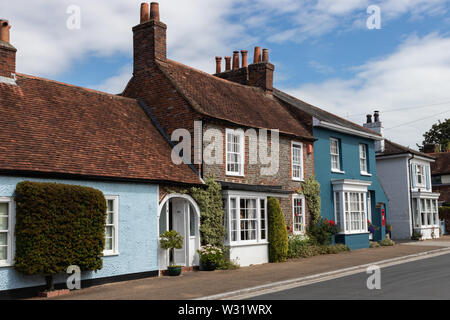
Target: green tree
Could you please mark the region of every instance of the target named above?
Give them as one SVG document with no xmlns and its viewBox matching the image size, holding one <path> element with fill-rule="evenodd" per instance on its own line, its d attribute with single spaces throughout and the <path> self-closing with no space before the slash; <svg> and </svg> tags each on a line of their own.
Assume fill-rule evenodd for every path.
<svg viewBox="0 0 450 320">
<path fill-rule="evenodd" d="M 423 135 L 424 139 L 422 145 L 417 145 L 423 153 L 424 147 L 429 144 L 440 144 L 440 151 L 444 151 L 443 152 L 448 150 L 450 146 L 450 119 L 446 119 L 444 122 L 438 121 L 438 123 L 434 124 L 430 130 Z"/>
<path fill-rule="evenodd" d="M 287 260 L 288 254 L 288 236 L 287 229 L 285 221 L 280 204 L 278 200 L 274 198 L 268 198 L 268 224 L 269 246 L 269 262 L 283 262 Z"/>
</svg>

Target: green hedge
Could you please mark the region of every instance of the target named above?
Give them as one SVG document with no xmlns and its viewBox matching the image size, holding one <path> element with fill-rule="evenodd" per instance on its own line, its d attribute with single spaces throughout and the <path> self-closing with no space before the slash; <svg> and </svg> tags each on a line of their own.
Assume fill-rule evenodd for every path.
<svg viewBox="0 0 450 320">
<path fill-rule="evenodd" d="M 334 254 L 350 251 L 348 247 L 342 244 L 330 245 L 318 245 L 316 241 L 312 240 L 304 239 L 298 236 L 294 236 L 289 239 L 289 248 L 288 255 L 289 259 L 307 258 L 319 255 Z"/>
<path fill-rule="evenodd" d="M 268 198 L 268 224 L 269 246 L 269 262 L 283 262 L 287 260 L 288 254 L 288 236 L 287 229 L 285 221 L 280 204 L 278 200 L 274 198 Z"/>
<path fill-rule="evenodd" d="M 67 267 L 71 265 L 78 265 L 83 271 L 102 269 L 102 254 L 104 247 L 106 212 L 106 202 L 103 193 L 92 188 L 51 183 L 37 183 L 26 181 L 17 185 L 15 193 L 16 207 L 16 226 L 15 230 L 16 242 L 15 269 L 26 275 L 34 275 L 38 274 L 48 276 L 66 271 Z"/>
</svg>

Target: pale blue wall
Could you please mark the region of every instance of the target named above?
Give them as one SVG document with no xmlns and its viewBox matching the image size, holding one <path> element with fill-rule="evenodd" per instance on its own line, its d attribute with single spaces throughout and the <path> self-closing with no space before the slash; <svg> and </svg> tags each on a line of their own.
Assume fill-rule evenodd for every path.
<svg viewBox="0 0 450 320">
<path fill-rule="evenodd" d="M 106 195 L 119 196 L 119 256 L 104 257 L 103 268 L 97 272 L 84 272 L 81 279 L 99 278 L 158 270 L 158 242 L 157 231 L 158 189 L 157 185 L 144 184 L 77 181 L 73 180 L 39 179 L 0 176 L 0 197 L 12 197 L 17 183 L 26 180 L 38 182 L 53 182 L 92 187 L 101 191 Z M 22 276 L 11 267 L 0 268 L 0 291 L 5 290 L 43 285 L 45 283 L 43 277 L 29 276 Z M 65 282 L 67 275 L 55 278 L 55 282 Z"/>
<path fill-rule="evenodd" d="M 314 143 L 316 178 L 321 185 L 322 214 L 323 218 L 334 219 L 334 202 L 333 187 L 331 181 L 333 179 L 346 179 L 372 181 L 372 185 L 367 189 L 373 193 L 376 199 L 372 200 L 376 203 L 382 202 L 388 205 L 388 201 L 377 177 L 376 170 L 376 161 L 374 147 L 374 141 L 360 137 L 341 133 L 317 127 L 314 127 L 314 136 L 319 140 Z M 330 138 L 335 138 L 340 140 L 341 144 L 341 169 L 346 174 L 333 173 L 331 170 Z M 362 143 L 368 145 L 368 171 L 372 174 L 371 178 L 360 174 L 359 151 L 359 144 Z M 382 240 L 385 236 L 384 229 L 381 225 L 381 213 L 372 207 L 372 223 L 380 227 L 375 236 L 375 240 Z M 359 243 L 362 237 L 350 237 L 355 241 L 354 245 L 350 240 L 349 244 L 355 248 L 363 247 L 363 243 Z M 368 240 L 364 239 L 364 246 L 368 245 Z M 388 213 L 386 208 L 386 217 Z"/>
</svg>

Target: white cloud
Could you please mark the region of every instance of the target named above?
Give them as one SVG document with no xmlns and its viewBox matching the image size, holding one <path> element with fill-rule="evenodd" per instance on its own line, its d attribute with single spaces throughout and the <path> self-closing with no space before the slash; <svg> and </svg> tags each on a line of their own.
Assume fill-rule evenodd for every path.
<svg viewBox="0 0 450 320">
<path fill-rule="evenodd" d="M 355 76 L 350 79 L 334 78 L 321 83 L 306 84 L 296 88 L 290 88 L 284 89 L 297 97 L 346 118 L 350 114 L 350 120 L 362 124 L 365 120 L 364 113 L 371 113 L 375 110 L 389 110 L 407 107 L 426 106 L 430 107 L 410 109 L 397 112 L 387 112 L 381 115 L 385 128 L 390 129 L 386 131 L 386 136 L 391 138 L 400 143 L 414 147 L 416 143 L 422 143 L 422 134 L 426 131 L 439 119 L 450 117 L 450 112 L 436 116 L 432 116 L 450 109 L 450 92 L 449 88 L 450 78 L 450 37 L 435 34 L 431 34 L 423 38 L 411 37 L 399 46 L 395 52 L 388 56 L 371 61 L 355 68 Z M 423 119 L 422 121 L 396 128 L 398 126 L 411 121 Z M 449 102 L 443 104 L 428 106 L 442 102 Z"/>
<path fill-rule="evenodd" d="M 132 76 L 132 72 L 133 68 L 132 65 L 127 65 L 122 67 L 117 74 L 105 80 L 99 84 L 94 84 L 89 87 L 100 91 L 107 92 L 115 94 L 119 94 L 122 93 Z"/>
<path fill-rule="evenodd" d="M 132 27 L 139 23 L 139 13 L 141 0 L 96 0 L 18 0 L 16 1 L 1 1 L 0 6 L 1 15 L 10 20 L 13 27 L 11 34 L 12 43 L 18 50 L 18 72 L 27 73 L 49 77 L 55 77 L 65 72 L 77 61 L 83 61 L 91 56 L 104 57 L 122 54 L 132 58 Z M 238 38 L 243 42 L 249 42 L 251 38 L 242 35 L 242 27 L 226 20 L 232 9 L 234 1 L 212 1 L 206 0 L 178 1 L 160 0 L 161 19 L 168 24 L 168 44 L 170 57 L 202 69 L 212 70 L 214 66 L 214 56 L 229 54 L 232 50 L 231 44 Z M 67 30 L 66 23 L 69 16 L 66 12 L 69 5 L 78 5 L 81 9 L 81 30 Z"/>
</svg>

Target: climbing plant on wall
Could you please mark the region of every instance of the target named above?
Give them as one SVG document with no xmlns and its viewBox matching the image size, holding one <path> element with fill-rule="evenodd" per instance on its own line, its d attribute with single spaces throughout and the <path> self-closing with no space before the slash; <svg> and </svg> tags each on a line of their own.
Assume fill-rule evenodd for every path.
<svg viewBox="0 0 450 320">
<path fill-rule="evenodd" d="M 206 181 L 206 188 L 198 188 L 194 187 L 189 190 L 189 193 L 199 206 L 201 219 L 200 228 L 201 241 L 202 245 L 209 244 L 223 248 L 223 242 L 225 234 L 224 221 L 224 213 L 221 188 L 221 185 L 215 181 L 214 177 L 209 177 Z"/>
<path fill-rule="evenodd" d="M 302 191 L 299 193 L 304 195 L 312 218 L 312 222 L 317 223 L 321 220 L 321 210 L 320 187 L 320 183 L 313 177 L 308 177 L 302 184 Z"/>
</svg>

